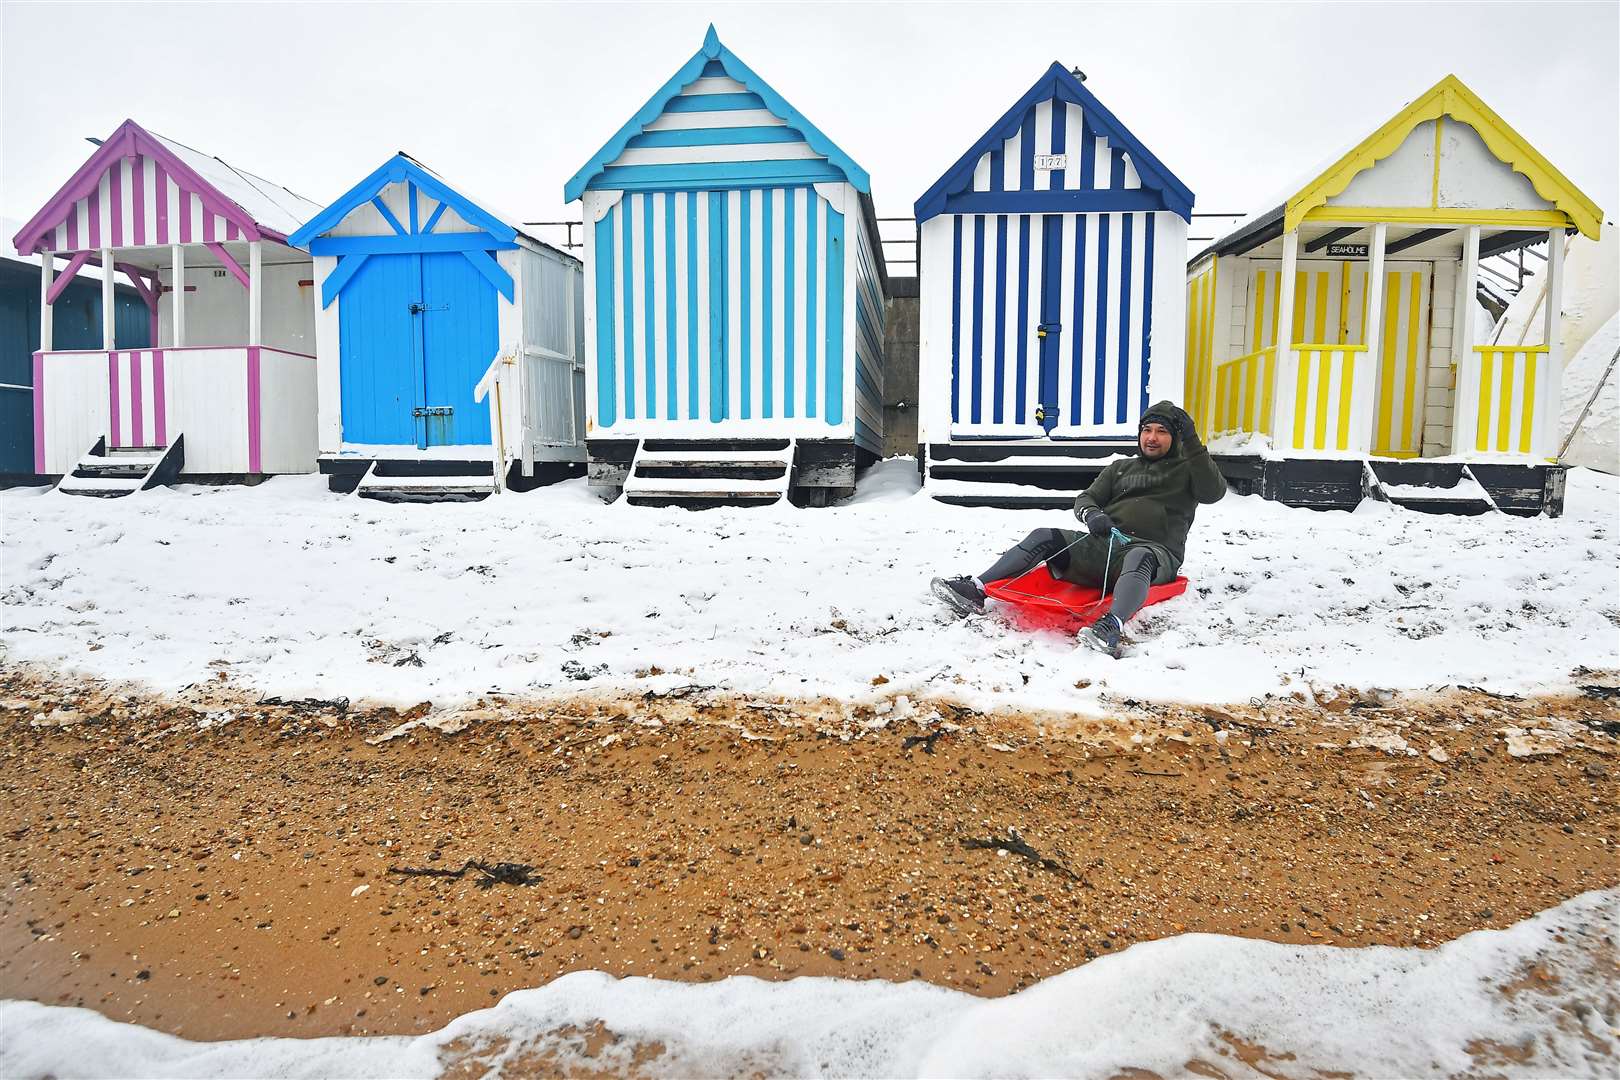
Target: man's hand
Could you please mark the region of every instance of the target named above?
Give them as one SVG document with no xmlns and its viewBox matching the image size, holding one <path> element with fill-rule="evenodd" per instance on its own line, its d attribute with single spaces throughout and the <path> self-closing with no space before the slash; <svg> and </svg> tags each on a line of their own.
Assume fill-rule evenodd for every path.
<svg viewBox="0 0 1620 1080">
<path fill-rule="evenodd" d="M 1184 444 L 1196 446 L 1201 444 L 1193 418 L 1184 410 L 1167 400 L 1150 407 L 1149 412 L 1161 414 L 1170 419 L 1175 427 L 1175 433 Z"/>
<path fill-rule="evenodd" d="M 1106 537 L 1111 533 L 1114 527 L 1114 522 L 1106 513 L 1098 509 L 1093 509 L 1083 516 L 1083 522 L 1092 535 L 1098 537 Z"/>
</svg>

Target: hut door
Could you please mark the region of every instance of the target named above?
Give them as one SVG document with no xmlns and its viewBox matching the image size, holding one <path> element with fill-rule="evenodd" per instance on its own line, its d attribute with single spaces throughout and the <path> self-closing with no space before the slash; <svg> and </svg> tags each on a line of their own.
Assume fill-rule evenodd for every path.
<svg viewBox="0 0 1620 1080">
<path fill-rule="evenodd" d="M 474 389 L 498 350 L 498 319 L 495 289 L 463 254 L 454 252 L 421 254 L 420 303 L 416 306 L 422 361 L 423 407 L 420 411 L 420 446 L 488 444 L 491 439 L 488 405 L 474 402 Z"/>
<path fill-rule="evenodd" d="M 1062 217 L 1049 215 L 1041 219 L 1041 256 L 1042 272 L 1037 339 L 1039 346 L 1038 398 L 1034 411 L 1034 419 L 1048 436 L 1059 423 L 1062 409 L 1059 390 L 1059 369 L 1063 353 L 1062 264 L 1064 226 Z"/>
</svg>

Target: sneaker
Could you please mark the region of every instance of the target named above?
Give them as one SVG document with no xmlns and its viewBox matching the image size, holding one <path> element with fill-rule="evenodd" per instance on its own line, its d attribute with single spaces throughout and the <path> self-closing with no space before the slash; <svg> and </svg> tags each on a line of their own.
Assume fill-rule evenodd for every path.
<svg viewBox="0 0 1620 1080">
<path fill-rule="evenodd" d="M 982 615 L 985 610 L 985 593 L 971 577 L 939 578 L 932 578 L 930 587 L 932 594 L 961 615 Z"/>
<path fill-rule="evenodd" d="M 1078 635 L 1079 644 L 1119 659 L 1122 631 L 1122 626 L 1118 618 L 1110 612 L 1091 625 L 1082 629 Z"/>
</svg>

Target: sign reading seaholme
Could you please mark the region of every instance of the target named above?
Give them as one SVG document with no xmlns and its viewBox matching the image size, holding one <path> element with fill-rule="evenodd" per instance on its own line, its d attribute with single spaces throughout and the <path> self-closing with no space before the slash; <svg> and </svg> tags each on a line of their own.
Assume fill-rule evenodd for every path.
<svg viewBox="0 0 1620 1080">
<path fill-rule="evenodd" d="M 1336 243 L 1327 245 L 1327 257 L 1364 258 L 1368 256 L 1368 243 Z"/>
<path fill-rule="evenodd" d="M 1043 171 L 1062 170 L 1068 167 L 1066 154 L 1036 154 L 1033 159 L 1033 166 L 1036 171 Z"/>
</svg>

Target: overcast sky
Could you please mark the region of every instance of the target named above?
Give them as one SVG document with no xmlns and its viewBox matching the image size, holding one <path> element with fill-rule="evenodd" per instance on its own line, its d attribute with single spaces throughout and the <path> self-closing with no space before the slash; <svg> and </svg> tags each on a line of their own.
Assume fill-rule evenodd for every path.
<svg viewBox="0 0 1620 1080">
<path fill-rule="evenodd" d="M 5 0 L 0 5 L 0 213 L 29 218 L 87 156 L 85 136 L 104 136 L 126 117 L 326 203 L 398 149 L 406 150 L 493 209 L 533 221 L 579 216 L 562 198 L 562 185 L 698 47 L 711 20 L 726 44 L 871 173 L 880 215 L 910 215 L 912 203 L 1055 60 L 1085 70 L 1089 88 L 1197 194 L 1197 211 L 1251 212 L 1289 180 L 1358 139 L 1448 72 L 1457 74 L 1612 216 L 1620 199 L 1620 4 L 1276 4 L 380 4 L 27 4 Z"/>
</svg>

